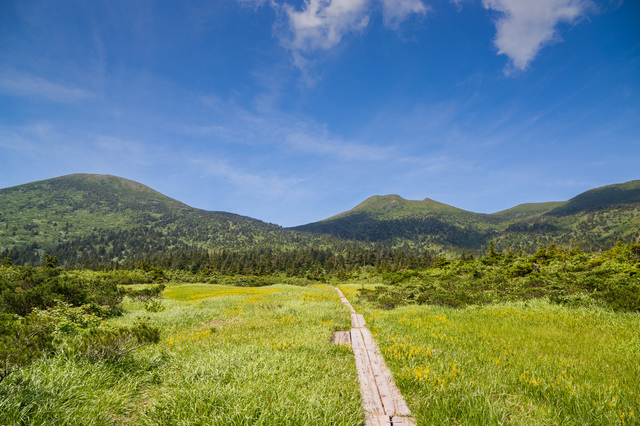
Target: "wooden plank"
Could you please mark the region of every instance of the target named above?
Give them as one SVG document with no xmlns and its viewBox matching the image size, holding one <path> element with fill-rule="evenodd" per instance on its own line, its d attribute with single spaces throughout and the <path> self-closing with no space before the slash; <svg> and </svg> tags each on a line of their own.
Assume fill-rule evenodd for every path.
<svg viewBox="0 0 640 426">
<path fill-rule="evenodd" d="M 382 371 L 385 376 L 393 398 L 395 407 L 395 416 L 411 416 L 411 412 L 404 398 L 399 390 L 395 384 L 392 374 L 386 365 L 384 358 L 380 357 Z"/>
<path fill-rule="evenodd" d="M 348 331 L 338 331 L 333 333 L 332 344 L 345 345 L 351 346 L 351 341 L 350 332 Z"/>
<path fill-rule="evenodd" d="M 360 326 L 361 327 L 366 327 L 366 323 L 363 316 L 358 314 L 359 315 L 357 315 Z"/>
<path fill-rule="evenodd" d="M 386 413 L 391 416 L 410 416 L 410 411 L 402 395 L 396 386 L 394 382 L 392 374 L 385 363 L 380 351 L 375 342 L 372 335 L 368 329 L 364 328 L 361 331 L 370 357 L 375 378 L 379 389 Z"/>
<path fill-rule="evenodd" d="M 361 331 L 369 359 L 374 379 L 377 385 L 378 391 L 384 407 L 386 416 L 394 416 L 397 410 L 393 393 L 388 381 L 390 374 L 383 374 L 382 358 L 377 350 L 373 337 L 368 329 L 362 327 Z"/>
<path fill-rule="evenodd" d="M 370 365 L 363 338 L 359 329 L 351 329 L 351 340 L 359 378 L 361 391 L 365 412 L 375 415 L 383 415 L 385 414 L 381 399 L 378 394 L 376 385 Z"/>
<path fill-rule="evenodd" d="M 416 426 L 416 424 L 413 419 L 409 417 L 393 416 L 391 420 L 391 425 L 396 426 Z"/>
<path fill-rule="evenodd" d="M 352 328 L 360 328 L 360 326 L 358 318 L 356 313 L 354 312 L 351 314 Z"/>
<path fill-rule="evenodd" d="M 336 288 L 343 304 L 348 305 L 351 311 L 352 327 L 350 335 L 359 378 L 363 405 L 366 415 L 366 426 L 385 426 L 392 425 L 415 426 L 415 421 L 410 417 L 410 411 L 403 397 L 395 385 L 392 375 L 381 354 L 370 331 L 366 328 L 366 324 L 363 316 L 356 313 L 340 290 Z"/>
<path fill-rule="evenodd" d="M 366 421 L 365 425 L 368 426 L 391 426 L 391 424 L 390 417 L 386 415 L 369 415 L 367 416 L 366 417 Z"/>
<path fill-rule="evenodd" d="M 351 313 L 355 313 L 355 311 L 348 300 L 343 294 L 340 289 L 336 288 L 335 289 L 339 295 L 342 303 L 349 307 Z"/>
</svg>

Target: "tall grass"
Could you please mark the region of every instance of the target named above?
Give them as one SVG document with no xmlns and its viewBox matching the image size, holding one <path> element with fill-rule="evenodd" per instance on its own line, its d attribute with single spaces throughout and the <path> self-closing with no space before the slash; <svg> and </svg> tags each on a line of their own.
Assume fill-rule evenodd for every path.
<svg viewBox="0 0 640 426">
<path fill-rule="evenodd" d="M 0 390 L 0 424 L 125 425 L 269 425 L 281 424 L 302 425 L 356 425 L 364 422 L 353 355 L 347 348 L 330 345 L 333 330 L 347 330 L 350 326 L 349 313 L 339 302 L 333 288 L 278 286 L 247 288 L 189 284 L 169 287 L 160 312 L 147 312 L 142 303 L 125 300 L 126 314 L 113 321 L 128 325 L 140 316 L 149 317 L 149 322 L 163 329 L 163 339 L 159 345 L 143 349 L 127 360 L 116 362 L 93 362 L 57 356 L 42 360 L 5 380 Z"/>
<path fill-rule="evenodd" d="M 540 300 L 461 309 L 427 306 L 409 306 L 388 310 L 377 309 L 363 301 L 354 304 L 357 310 L 361 310 L 399 386 L 419 424 L 511 424 L 526 425 L 577 424 L 581 425 L 640 424 L 640 315 L 616 313 L 596 308 L 567 308 Z M 340 287 L 352 300 L 356 299 L 355 286 Z"/>
</svg>

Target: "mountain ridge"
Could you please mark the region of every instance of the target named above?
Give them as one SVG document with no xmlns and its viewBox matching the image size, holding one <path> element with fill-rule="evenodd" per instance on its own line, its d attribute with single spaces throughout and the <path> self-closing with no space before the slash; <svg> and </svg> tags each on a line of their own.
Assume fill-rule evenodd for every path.
<svg viewBox="0 0 640 426">
<path fill-rule="evenodd" d="M 11 254 L 13 258 L 33 263 L 45 252 L 62 252 L 71 264 L 99 258 L 101 262 L 120 261 L 164 251 L 177 251 L 198 248 L 209 250 L 241 250 L 251 247 L 266 246 L 276 248 L 305 245 L 312 241 L 316 244 L 322 244 L 323 238 L 298 234 L 279 226 L 232 213 L 197 209 L 171 198 L 135 181 L 108 175 L 74 174 L 33 182 L 0 190 L 0 254 Z"/>
<path fill-rule="evenodd" d="M 377 242 L 386 241 L 399 246 L 421 247 L 433 249 L 460 247 L 476 250 L 486 246 L 489 240 L 495 240 L 496 246 L 501 249 L 508 247 L 532 251 L 537 245 L 554 242 L 570 245 L 575 239 L 581 247 L 588 249 L 614 243 L 617 238 L 630 239 L 632 234 L 640 232 L 640 222 L 637 218 L 640 205 L 640 179 L 619 184 L 614 184 L 592 189 L 565 201 L 520 204 L 512 208 L 489 214 L 475 213 L 429 199 L 421 200 L 407 200 L 396 194 L 369 197 L 351 209 L 323 220 L 291 228 L 298 231 L 319 235 L 328 235 L 367 242 Z M 616 217 L 616 226 L 601 225 L 589 227 L 593 223 L 606 222 L 611 219 L 607 215 Z M 627 206 L 637 206 L 630 210 Z"/>
<path fill-rule="evenodd" d="M 95 259 L 105 262 L 142 257 L 155 253 L 197 249 L 213 251 L 227 250 L 240 251 L 249 249 L 282 250 L 304 247 L 330 247 L 337 250 L 345 244 L 388 247 L 402 250 L 435 252 L 485 249 L 489 241 L 494 241 L 497 249 L 509 248 L 531 252 L 541 245 L 556 243 L 592 250 L 609 247 L 618 240 L 634 240 L 640 232 L 640 180 L 594 188 L 567 201 L 523 204 L 492 214 L 474 213 L 430 199 L 408 200 L 396 194 L 370 196 L 352 209 L 317 222 L 287 228 L 232 213 L 197 209 L 160 193 L 141 183 L 111 175 L 74 174 L 0 189 L 0 255 L 13 254 L 32 263 L 46 251 L 62 252 L 72 265 Z"/>
</svg>

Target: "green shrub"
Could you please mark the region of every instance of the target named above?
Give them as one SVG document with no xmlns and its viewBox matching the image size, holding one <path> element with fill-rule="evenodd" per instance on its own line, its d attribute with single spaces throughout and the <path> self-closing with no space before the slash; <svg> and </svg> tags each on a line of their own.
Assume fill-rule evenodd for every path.
<svg viewBox="0 0 640 426">
<path fill-rule="evenodd" d="M 69 274 L 59 268 L 49 267 L 40 268 L 30 267 L 11 267 L 0 270 L 0 312 L 16 314 L 23 317 L 35 309 L 46 309 L 54 306 L 57 299 L 75 306 L 90 304 L 96 306 L 107 306 L 112 316 L 119 312 L 119 305 L 123 296 L 119 291 L 116 284 L 95 276 L 83 276 L 75 274 Z"/>
<path fill-rule="evenodd" d="M 160 300 L 149 300 L 145 305 L 145 310 L 149 312 L 161 312 L 165 310 L 165 307 Z"/>
<path fill-rule="evenodd" d="M 152 299 L 159 298 L 164 290 L 166 288 L 164 284 L 160 284 L 148 287 L 140 289 L 136 289 L 128 288 L 120 290 L 124 295 L 128 296 L 133 299 L 145 303 L 150 302 Z"/>
<path fill-rule="evenodd" d="M 413 272 L 417 279 L 407 280 L 399 273 L 383 275 L 383 283 L 395 285 L 378 287 L 374 290 L 362 291 L 361 296 L 385 308 L 414 303 L 455 307 L 540 298 L 547 298 L 555 303 L 572 306 L 605 305 L 615 310 L 626 311 L 640 311 L 640 272 L 636 251 L 640 250 L 637 244 L 618 244 L 611 250 L 599 255 L 593 254 L 589 255 L 577 250 L 568 251 L 554 245 L 541 248 L 531 257 L 504 256 L 490 249 L 485 257 L 469 262 L 455 262 L 444 268 L 433 268 L 420 274 Z"/>
<path fill-rule="evenodd" d="M 0 314 L 0 383 L 9 375 L 27 366 L 47 352 L 52 349 L 54 323 L 50 320 L 33 314 L 23 318 L 10 314 Z"/>
<path fill-rule="evenodd" d="M 122 358 L 131 352 L 144 346 L 151 344 L 158 343 L 160 339 L 160 329 L 150 326 L 145 319 L 139 319 L 136 324 L 130 327 L 111 327 L 103 325 L 102 327 L 90 329 L 84 336 L 80 344 L 80 352 L 89 359 L 96 360 L 102 359 L 115 360 Z"/>
<path fill-rule="evenodd" d="M 534 268 L 534 264 L 530 263 L 520 263 L 515 265 L 507 270 L 505 275 L 509 278 L 522 277 L 527 275 L 533 272 Z"/>
</svg>

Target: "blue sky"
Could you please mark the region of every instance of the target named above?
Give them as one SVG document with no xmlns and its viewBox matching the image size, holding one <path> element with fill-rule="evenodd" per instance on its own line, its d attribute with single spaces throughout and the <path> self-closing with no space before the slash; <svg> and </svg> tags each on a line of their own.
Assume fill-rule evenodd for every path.
<svg viewBox="0 0 640 426">
<path fill-rule="evenodd" d="M 369 196 L 396 193 L 408 199 L 430 198 L 474 212 L 492 213 L 521 203 L 566 200 L 590 188 L 640 178 L 640 2 L 627 0 L 282 0 L 141 1 L 137 0 L 6 0 L 0 3 L 0 184 L 2 188 L 73 173 L 111 174 L 135 180 L 194 207 L 238 213 L 288 227 L 316 221 L 349 209 Z"/>
</svg>

